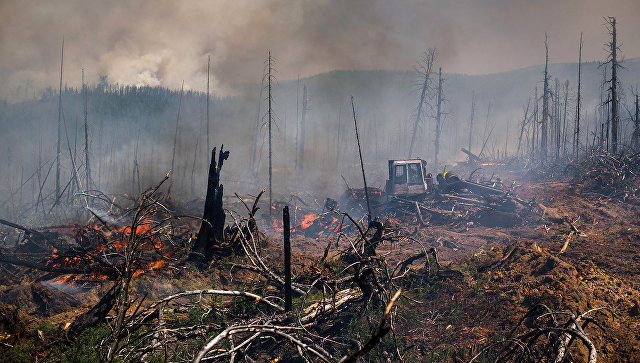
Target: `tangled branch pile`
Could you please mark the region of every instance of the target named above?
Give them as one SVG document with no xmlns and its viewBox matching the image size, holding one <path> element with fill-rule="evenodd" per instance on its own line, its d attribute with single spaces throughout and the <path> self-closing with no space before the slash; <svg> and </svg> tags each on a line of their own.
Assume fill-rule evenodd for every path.
<svg viewBox="0 0 640 363">
<path fill-rule="evenodd" d="M 584 189 L 592 192 L 636 202 L 640 201 L 640 177 L 640 153 L 634 153 L 615 155 L 607 153 L 591 153 L 587 157 L 577 164 L 567 168 L 578 170 L 577 177 L 584 185 Z"/>
</svg>

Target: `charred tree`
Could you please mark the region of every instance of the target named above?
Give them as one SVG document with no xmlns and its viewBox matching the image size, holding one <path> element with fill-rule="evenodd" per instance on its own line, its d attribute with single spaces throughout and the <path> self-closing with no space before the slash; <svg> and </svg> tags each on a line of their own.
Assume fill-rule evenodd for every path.
<svg viewBox="0 0 640 363">
<path fill-rule="evenodd" d="M 369 224 L 372 220 L 372 218 L 370 205 L 367 185 L 365 173 L 363 160 L 362 156 L 361 147 L 358 129 L 354 100 L 354 96 L 351 96 L 351 102 L 353 115 L 355 132 L 358 149 L 364 187 L 368 214 L 368 218 Z"/>
<path fill-rule="evenodd" d="M 210 143 L 210 119 L 209 115 L 210 115 L 209 111 L 210 99 L 210 55 L 208 56 L 207 73 L 207 84 L 206 107 L 206 133 L 207 151 L 211 150 Z"/>
<path fill-rule="evenodd" d="M 555 77 L 555 83 L 554 94 L 552 99 L 553 103 L 553 124 L 554 128 L 553 132 L 553 136 L 555 140 L 555 158 L 556 162 L 560 157 L 561 139 L 561 130 L 560 107 L 560 92 L 559 79 Z"/>
<path fill-rule="evenodd" d="M 544 77 L 543 102 L 542 119 L 540 140 L 541 154 L 542 161 L 546 160 L 547 154 L 548 128 L 548 108 L 549 86 L 548 64 L 549 60 L 548 53 L 548 38 L 545 32 L 545 62 Z"/>
<path fill-rule="evenodd" d="M 181 108 L 183 94 L 184 86 L 184 82 L 183 80 L 182 84 L 179 101 L 178 106 L 178 110 L 177 114 L 175 131 L 174 136 L 173 150 L 172 154 L 171 169 L 170 167 L 171 172 L 175 175 L 174 165 L 175 163 L 175 157 L 177 145 L 179 128 L 179 124 Z"/>
<path fill-rule="evenodd" d="M 531 154 L 531 158 L 534 159 L 537 154 L 537 144 L 539 141 L 538 133 L 539 117 L 539 106 L 538 89 L 537 84 L 535 88 L 534 99 L 534 111 L 532 127 L 532 131 Z"/>
<path fill-rule="evenodd" d="M 290 218 L 289 207 L 285 206 L 283 210 L 283 226 L 284 248 L 284 266 L 285 284 L 284 288 L 285 296 L 285 311 L 290 312 L 292 309 L 292 296 L 291 263 L 291 255 L 290 232 Z"/>
<path fill-rule="evenodd" d="M 470 117 L 469 126 L 469 132 L 468 151 L 472 153 L 472 133 L 474 117 L 475 109 L 476 102 L 475 93 L 472 93 L 471 113 Z"/>
<path fill-rule="evenodd" d="M 411 158 L 413 151 L 414 146 L 418 128 L 420 122 L 425 99 L 428 88 L 429 80 L 430 75 L 433 64 L 437 55 L 437 52 L 435 48 L 430 48 L 425 54 L 423 61 L 423 67 L 422 71 L 424 74 L 424 82 L 423 82 L 421 94 L 418 106 L 417 111 L 416 119 L 414 123 L 411 141 L 408 154 L 408 158 Z"/>
<path fill-rule="evenodd" d="M 260 130 L 260 118 L 264 86 L 264 82 L 266 75 L 266 64 L 263 70 L 263 75 L 261 81 L 260 91 L 256 113 L 256 118 L 253 135 L 253 142 L 251 146 L 250 157 L 250 164 L 252 175 L 257 176 L 256 155 L 258 152 L 258 142 Z"/>
<path fill-rule="evenodd" d="M 268 56 L 268 121 L 268 164 L 269 186 L 269 215 L 272 216 L 272 205 L 273 207 L 272 198 L 272 117 L 273 115 L 272 108 L 272 60 L 270 50 Z"/>
<path fill-rule="evenodd" d="M 56 166 L 56 181 L 55 200 L 54 204 L 56 204 L 61 196 L 60 189 L 60 167 L 61 145 L 62 118 L 62 82 L 63 72 L 64 50 L 64 37 L 62 40 L 61 55 L 60 78 L 59 86 L 58 111 L 58 118 L 57 141 Z"/>
<path fill-rule="evenodd" d="M 305 149 L 306 127 L 306 115 L 309 110 L 308 104 L 307 87 L 305 84 L 303 88 L 302 111 L 300 123 L 300 133 L 299 148 L 297 153 L 298 159 L 298 163 L 297 167 L 299 176 L 303 176 L 304 167 Z"/>
<path fill-rule="evenodd" d="M 299 97 L 300 77 L 298 74 L 297 78 L 296 89 L 296 124 L 295 135 L 294 164 L 294 168 L 297 173 L 298 163 L 299 138 L 300 129 L 299 106 L 300 106 Z"/>
<path fill-rule="evenodd" d="M 84 138 L 85 170 L 85 189 L 87 190 L 91 189 L 90 183 L 91 179 L 91 173 L 89 155 L 88 129 L 88 105 L 87 92 L 86 85 L 84 81 L 84 69 L 82 69 L 82 90 L 83 108 L 84 130 Z"/>
<path fill-rule="evenodd" d="M 218 157 L 218 162 L 216 162 L 216 148 L 214 147 L 212 151 L 208 179 L 204 210 L 203 215 L 203 220 L 190 256 L 188 260 L 204 268 L 211 261 L 215 247 L 222 241 L 226 216 L 223 207 L 223 186 L 220 182 L 220 174 L 224 161 L 228 159 L 229 155 L 229 151 L 223 151 L 224 144 L 222 145 Z"/>
<path fill-rule="evenodd" d="M 618 95 L 617 88 L 618 82 L 617 73 L 619 65 L 617 54 L 618 49 L 616 27 L 616 17 L 609 17 L 607 20 L 607 24 L 612 41 L 608 44 L 610 49 L 609 60 L 611 64 L 610 95 L 610 111 L 611 133 L 611 149 L 612 153 L 617 154 L 618 148 L 618 126 L 619 122 L 618 107 Z"/>
<path fill-rule="evenodd" d="M 640 130 L 640 121 L 639 96 L 637 92 L 635 95 L 635 116 L 634 123 L 633 142 L 633 146 L 636 148 L 640 147 L 639 146 Z"/>
<path fill-rule="evenodd" d="M 562 135 L 563 139 L 562 143 L 563 151 L 563 156 L 567 157 L 566 156 L 567 152 L 567 109 L 568 100 L 569 86 L 569 81 L 567 80 L 566 79 L 565 84 L 564 101 L 563 108 L 563 112 Z"/>
<path fill-rule="evenodd" d="M 520 132 L 518 140 L 518 143 L 516 156 L 520 157 L 521 145 L 525 127 L 527 123 L 527 118 L 530 105 L 530 99 L 529 97 L 528 102 L 526 108 L 524 111 L 524 114 L 523 119 L 521 125 Z"/>
<path fill-rule="evenodd" d="M 581 105 L 581 60 L 583 40 L 582 39 L 582 31 L 580 36 L 579 51 L 578 74 L 577 96 L 576 103 L 576 111 L 574 131 L 573 148 L 573 153 L 576 158 L 579 154 L 580 127 Z M 587 137 L 588 140 L 588 134 Z"/>
<path fill-rule="evenodd" d="M 437 109 L 436 118 L 435 141 L 434 164 L 435 169 L 438 170 L 439 161 L 438 158 L 440 143 L 441 126 L 442 108 L 441 110 L 442 102 L 442 86 L 443 82 L 442 75 L 442 71 L 440 67 L 439 70 L 438 88 L 437 97 Z"/>
</svg>

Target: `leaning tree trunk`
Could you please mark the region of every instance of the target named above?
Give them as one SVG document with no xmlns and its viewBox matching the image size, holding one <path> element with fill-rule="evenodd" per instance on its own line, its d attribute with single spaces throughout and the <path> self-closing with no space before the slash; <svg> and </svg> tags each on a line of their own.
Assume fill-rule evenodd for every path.
<svg viewBox="0 0 640 363">
<path fill-rule="evenodd" d="M 225 222 L 225 214 L 223 208 L 223 185 L 220 184 L 220 174 L 224 160 L 228 159 L 229 151 L 223 151 L 223 144 L 220 151 L 217 164 L 216 162 L 216 148 L 213 147 L 208 177 L 208 182 L 202 223 L 195 243 L 192 249 L 189 261 L 193 262 L 201 266 L 205 266 L 213 258 L 214 247 L 222 241 Z"/>
</svg>

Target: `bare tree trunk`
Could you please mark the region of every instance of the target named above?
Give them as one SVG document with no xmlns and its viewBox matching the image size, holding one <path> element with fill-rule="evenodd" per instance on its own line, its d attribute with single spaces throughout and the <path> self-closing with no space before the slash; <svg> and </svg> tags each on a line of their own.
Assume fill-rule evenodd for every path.
<svg viewBox="0 0 640 363">
<path fill-rule="evenodd" d="M 542 115 L 541 136 L 541 151 L 540 149 L 542 161 L 545 161 L 547 157 L 548 125 L 548 103 L 549 85 L 548 64 L 549 60 L 548 53 L 548 38 L 545 32 L 545 49 L 546 53 L 545 60 L 544 81 L 543 100 L 543 111 Z"/>
<path fill-rule="evenodd" d="M 176 175 L 174 168 L 175 164 L 175 157 L 178 137 L 179 125 L 181 106 L 183 94 L 184 86 L 184 82 L 183 80 L 182 84 L 179 101 L 176 122 L 176 126 L 174 135 L 174 139 L 172 156 L 171 167 L 170 169 L 173 175 Z"/>
<path fill-rule="evenodd" d="M 60 197 L 60 167 L 61 145 L 62 114 L 62 81 L 63 71 L 64 49 L 64 38 L 62 39 L 61 56 L 60 77 L 59 88 L 58 115 L 57 145 L 56 164 L 56 193 L 54 205 L 55 203 L 56 205 Z"/>
<path fill-rule="evenodd" d="M 555 160 L 558 161 L 560 154 L 561 131 L 560 124 L 561 122 L 559 109 L 560 109 L 559 86 L 559 82 L 558 78 L 555 78 L 555 88 L 554 95 L 555 97 L 553 101 L 553 108 L 554 130 L 553 135 L 555 139 Z"/>
<path fill-rule="evenodd" d="M 264 86 L 264 82 L 266 75 L 266 66 L 263 70 L 263 75 L 261 81 L 260 91 L 259 96 L 259 100 L 256 112 L 256 118 L 254 130 L 253 135 L 253 141 L 251 147 L 250 162 L 251 171 L 255 177 L 257 175 L 256 156 L 258 152 L 258 144 L 260 125 L 260 114 L 263 94 Z"/>
<path fill-rule="evenodd" d="M 610 44 L 611 54 L 611 67 L 612 71 L 611 78 L 611 84 L 610 88 L 611 94 L 611 147 L 612 153 L 617 154 L 618 148 L 618 114 L 617 75 L 618 62 L 617 57 L 617 48 L 616 17 L 611 17 L 607 19 L 611 29 L 612 40 Z"/>
<path fill-rule="evenodd" d="M 532 160 L 538 155 L 537 144 L 539 141 L 538 135 L 539 113 L 539 105 L 538 101 L 537 84 L 535 87 L 535 96 L 534 121 L 532 125 L 533 129 L 532 135 L 532 139 L 531 158 Z"/>
<path fill-rule="evenodd" d="M 441 122 L 441 118 L 442 88 L 443 79 L 442 78 L 442 71 L 439 67 L 439 78 L 438 85 L 437 104 L 436 124 L 435 137 L 435 143 L 434 162 L 434 166 L 437 171 L 439 168 L 439 162 L 438 157 L 440 144 Z"/>
<path fill-rule="evenodd" d="M 357 143 L 360 161 L 364 187 L 368 213 L 368 221 L 371 222 L 372 220 L 371 210 L 369 200 L 368 191 L 362 155 L 359 136 L 355 108 L 354 102 L 354 98 L 355 97 L 351 96 L 351 101 L 353 116 Z"/>
<path fill-rule="evenodd" d="M 418 126 L 420 121 L 424 102 L 428 86 L 429 78 L 433 64 L 435 60 L 437 53 L 435 48 L 429 48 L 425 54 L 424 61 L 424 82 L 422 88 L 420 99 L 418 106 L 416 119 L 414 123 L 411 141 L 409 149 L 408 158 L 412 157 L 413 150 L 417 133 Z"/>
<path fill-rule="evenodd" d="M 567 106 L 568 100 L 569 82 L 570 81 L 566 80 L 565 85 L 564 103 L 563 108 L 564 106 L 563 117 L 563 123 L 562 128 L 563 132 L 563 141 L 562 143 L 563 151 L 562 155 L 566 157 L 567 153 Z"/>
<path fill-rule="evenodd" d="M 576 105 L 576 111 L 575 126 L 574 139 L 573 146 L 574 144 L 573 152 L 576 158 L 579 154 L 580 127 L 581 105 L 581 60 L 583 40 L 582 39 L 582 31 L 580 37 L 579 52 L 578 75 L 578 85 Z M 588 133 L 587 135 L 587 141 L 588 139 Z"/>
<path fill-rule="evenodd" d="M 472 152 L 472 133 L 474 117 L 476 101 L 475 97 L 475 93 L 472 92 L 471 114 L 470 116 L 469 127 L 469 137 L 468 148 L 469 152 Z"/>
<path fill-rule="evenodd" d="M 303 89 L 302 112 L 300 124 L 300 135 L 298 155 L 298 174 L 300 178 L 303 176 L 304 168 L 305 149 L 306 129 L 306 114 L 308 110 L 308 105 L 307 86 L 304 84 Z"/>
<path fill-rule="evenodd" d="M 299 144 L 300 130 L 299 107 L 300 102 L 299 101 L 299 94 L 300 78 L 299 74 L 297 78 L 296 89 L 296 123 L 295 146 L 295 156 L 294 167 L 296 171 L 296 176 L 297 174 L 298 167 L 299 159 L 298 161 L 299 153 Z"/>
<path fill-rule="evenodd" d="M 272 217 L 272 209 L 273 205 L 272 200 L 272 84 L 271 86 L 272 77 L 271 70 L 272 72 L 271 60 L 272 62 L 270 50 L 268 56 L 268 158 L 269 190 L 269 216 Z"/>
<path fill-rule="evenodd" d="M 517 150 L 516 157 L 519 157 L 520 155 L 522 139 L 526 123 L 527 123 L 527 118 L 530 105 L 530 99 L 529 97 L 528 101 L 524 114 L 523 119 L 521 125 L 520 134 L 519 134 Z"/>
<path fill-rule="evenodd" d="M 209 111 L 210 99 L 210 55 L 208 56 L 207 73 L 207 84 L 206 107 L 206 131 L 207 151 L 211 150 L 210 141 L 210 115 Z"/>
<path fill-rule="evenodd" d="M 90 185 L 91 177 L 91 172 L 89 155 L 88 132 L 88 102 L 87 89 L 86 85 L 84 81 L 84 69 L 82 69 L 82 80 L 83 102 L 84 134 L 85 138 L 85 146 L 84 150 L 85 156 L 85 189 L 87 190 L 91 189 L 91 183 Z"/>
<path fill-rule="evenodd" d="M 341 117 L 342 104 L 339 104 L 338 109 L 338 116 L 337 123 L 338 121 L 336 140 L 336 157 L 335 166 L 337 173 L 335 174 L 340 174 L 340 160 L 341 154 L 340 150 L 341 138 L 341 130 L 342 126 Z"/>
<path fill-rule="evenodd" d="M 131 190 L 133 194 L 141 192 L 140 191 L 140 182 L 139 178 L 138 159 L 139 142 L 140 134 L 140 129 L 138 129 L 136 135 L 136 142 L 134 150 L 133 164 L 132 173 L 132 188 Z M 136 178 L 137 180 L 138 189 L 136 192 Z"/>
<path fill-rule="evenodd" d="M 195 196 L 195 171 L 197 163 L 198 147 L 199 142 L 201 133 L 202 131 L 202 112 L 200 112 L 200 123 L 197 137 L 196 138 L 194 149 L 193 164 L 192 163 L 191 180 L 190 184 L 191 194 Z M 200 105 L 199 109 L 201 110 L 201 102 Z"/>
<path fill-rule="evenodd" d="M 635 114 L 634 125 L 635 127 L 633 135 L 633 146 L 637 149 L 639 145 L 640 131 L 640 121 L 639 96 L 637 92 L 635 95 Z"/>
</svg>

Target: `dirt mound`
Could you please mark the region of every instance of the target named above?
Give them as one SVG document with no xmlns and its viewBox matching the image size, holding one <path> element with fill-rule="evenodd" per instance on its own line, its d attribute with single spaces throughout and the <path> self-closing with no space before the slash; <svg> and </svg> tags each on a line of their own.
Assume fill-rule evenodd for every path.
<svg viewBox="0 0 640 363">
<path fill-rule="evenodd" d="M 579 314 L 595 308 L 606 307 L 612 310 L 614 316 L 602 321 L 602 328 L 592 326 L 588 332 L 591 336 L 603 361 L 640 361 L 640 324 L 638 304 L 640 293 L 626 282 L 610 275 L 593 264 L 575 267 L 572 263 L 556 256 L 534 243 L 517 242 L 505 248 L 502 259 L 492 265 L 488 272 L 489 283 L 503 292 L 513 305 L 528 309 L 538 304 L 544 304 L 556 311 L 564 311 Z"/>
<path fill-rule="evenodd" d="M 7 289 L 0 293 L 0 300 L 4 303 L 20 307 L 23 312 L 28 314 L 49 317 L 72 309 L 81 305 L 80 301 L 71 295 L 62 291 L 54 289 L 50 289 L 39 283 L 34 283 L 27 285 L 18 285 Z"/>
</svg>

